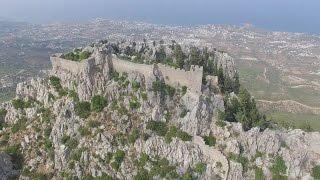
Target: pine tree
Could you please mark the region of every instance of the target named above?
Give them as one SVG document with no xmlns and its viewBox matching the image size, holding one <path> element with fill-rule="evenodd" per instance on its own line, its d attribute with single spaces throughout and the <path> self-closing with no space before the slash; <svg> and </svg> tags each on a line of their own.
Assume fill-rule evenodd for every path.
<svg viewBox="0 0 320 180">
<path fill-rule="evenodd" d="M 200 54 L 198 49 L 194 47 L 191 48 L 190 57 L 190 61 L 191 65 L 199 65 L 200 61 L 201 61 Z"/>
<path fill-rule="evenodd" d="M 176 64 L 177 64 L 179 68 L 183 68 L 184 64 L 184 58 L 185 56 L 182 50 L 180 45 L 178 43 L 176 46 L 175 44 L 174 52 L 174 56 L 176 60 Z"/>
<path fill-rule="evenodd" d="M 235 75 L 235 79 L 233 85 L 234 83 L 233 87 L 233 91 L 237 94 L 238 94 L 240 89 L 240 85 L 239 76 L 237 72 Z"/>
<path fill-rule="evenodd" d="M 223 68 L 221 67 L 219 67 L 218 72 L 217 76 L 218 74 L 218 83 L 222 93 L 226 92 L 225 91 L 225 86 L 224 88 L 225 81 L 224 77 Z"/>
</svg>

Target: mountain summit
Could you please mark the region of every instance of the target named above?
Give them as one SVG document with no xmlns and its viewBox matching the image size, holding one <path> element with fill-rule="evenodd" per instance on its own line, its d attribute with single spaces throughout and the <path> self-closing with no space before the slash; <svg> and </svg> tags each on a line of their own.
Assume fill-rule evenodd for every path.
<svg viewBox="0 0 320 180">
<path fill-rule="evenodd" d="M 312 133 L 299 130 L 284 130 L 267 121 L 264 115 L 257 110 L 255 102 L 248 92 L 239 83 L 238 74 L 234 66 L 233 58 L 224 52 L 213 49 L 179 45 L 175 42 L 155 42 L 146 40 L 142 42 L 115 42 L 101 41 L 65 54 L 56 54 L 51 57 L 52 70 L 48 71 L 46 77 L 34 79 L 18 84 L 15 99 L 0 105 L 1 140 L 0 149 L 0 178 L 5 179 L 17 177 L 23 179 L 196 179 L 318 179 L 320 172 L 320 134 L 316 132 Z"/>
</svg>

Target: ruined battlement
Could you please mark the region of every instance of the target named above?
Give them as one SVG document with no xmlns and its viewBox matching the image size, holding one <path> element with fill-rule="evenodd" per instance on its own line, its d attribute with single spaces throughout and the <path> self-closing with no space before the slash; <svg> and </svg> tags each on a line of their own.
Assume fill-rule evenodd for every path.
<svg viewBox="0 0 320 180">
<path fill-rule="evenodd" d="M 203 72 L 203 67 L 195 66 L 191 66 L 190 71 L 187 71 L 183 69 L 176 69 L 170 66 L 162 64 L 155 64 L 151 65 L 145 64 L 140 64 L 120 59 L 115 55 L 105 56 L 101 60 L 101 56 L 95 56 L 78 62 L 64 59 L 58 54 L 51 57 L 50 58 L 53 67 L 53 71 L 57 71 L 62 70 L 71 72 L 73 74 L 79 74 L 93 71 L 95 68 L 95 64 L 101 64 L 100 60 L 112 62 L 110 64 L 114 70 L 120 73 L 124 73 L 137 72 L 143 74 L 145 77 L 145 79 L 152 79 L 155 68 L 161 72 L 165 82 L 167 84 L 175 87 L 180 86 L 187 86 L 190 91 L 198 94 L 201 93 L 202 80 Z M 95 62 L 99 60 L 99 63 Z M 99 55 L 98 53 L 95 55 Z"/>
<path fill-rule="evenodd" d="M 51 55 L 50 59 L 52 66 L 52 67 L 54 71 L 59 70 L 64 70 L 69 71 L 74 74 L 77 74 L 86 71 L 88 71 L 90 67 L 94 64 L 95 58 L 93 57 L 83 60 L 80 62 L 68 60 L 61 57 L 61 54 L 56 54 L 52 56 Z"/>
</svg>

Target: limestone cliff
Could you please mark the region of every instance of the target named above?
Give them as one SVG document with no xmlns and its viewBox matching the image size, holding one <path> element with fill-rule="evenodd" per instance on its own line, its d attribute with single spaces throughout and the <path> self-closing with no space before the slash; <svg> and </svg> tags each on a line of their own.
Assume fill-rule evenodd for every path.
<svg viewBox="0 0 320 180">
<path fill-rule="evenodd" d="M 38 178 L 51 179 L 170 179 L 252 179 L 266 178 L 313 179 L 315 169 L 320 161 L 320 136 L 318 132 L 308 133 L 301 130 L 266 129 L 262 131 L 258 126 L 245 132 L 241 124 L 221 121 L 218 117 L 219 112 L 225 110 L 224 94 L 220 93 L 218 85 L 213 83 L 214 88 L 207 82 L 201 82 L 199 91 L 189 87 L 187 81 L 175 84 L 174 77 L 165 77 L 166 72 L 146 60 L 157 58 L 157 47 L 143 49 L 144 45 L 134 45 L 135 51 L 143 52 L 143 63 L 148 64 L 143 71 L 136 67 L 131 70 L 120 69 L 112 62 L 123 55 L 122 51 L 131 51 L 129 46 L 120 45 L 118 50 L 111 43 L 86 47 L 81 50 L 90 52 L 91 56 L 79 62 L 57 59 L 58 55 L 53 58 L 53 68 L 46 78 L 36 78 L 18 85 L 15 100 L 0 105 L 3 112 L 0 119 L 4 125 L 1 133 L 0 156 L 0 178 L 18 177 L 22 179 L 34 179 Z M 225 53 L 218 55 L 214 52 L 217 64 L 232 79 L 236 74 L 231 57 Z M 172 52 L 167 48 L 167 56 Z M 186 65 L 186 72 L 191 70 Z"/>
</svg>

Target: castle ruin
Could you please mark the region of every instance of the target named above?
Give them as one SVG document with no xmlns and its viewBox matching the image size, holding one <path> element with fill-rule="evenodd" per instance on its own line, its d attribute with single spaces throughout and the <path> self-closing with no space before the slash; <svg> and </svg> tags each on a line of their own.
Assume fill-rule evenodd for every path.
<svg viewBox="0 0 320 180">
<path fill-rule="evenodd" d="M 190 71 L 187 71 L 183 69 L 176 69 L 167 65 L 161 64 L 151 64 L 153 65 L 145 64 L 140 64 L 120 59 L 116 55 L 112 54 L 105 55 L 104 53 L 99 52 L 92 56 L 80 62 L 73 61 L 62 58 L 62 54 L 57 54 L 50 57 L 53 69 L 54 70 L 62 69 L 70 72 L 74 74 L 80 74 L 84 72 L 90 72 L 94 71 L 96 65 L 103 64 L 107 63 L 110 69 L 111 68 L 117 72 L 122 73 L 138 72 L 144 75 L 146 80 L 150 78 L 148 77 L 154 76 L 154 71 L 156 67 L 161 73 L 164 79 L 165 83 L 169 85 L 174 87 L 185 86 L 192 92 L 197 94 L 201 93 L 202 80 L 203 74 L 203 67 L 195 66 L 191 66 Z"/>
</svg>

